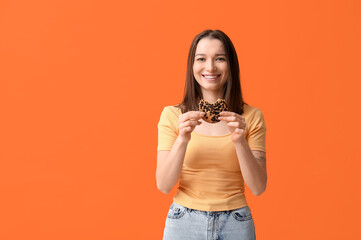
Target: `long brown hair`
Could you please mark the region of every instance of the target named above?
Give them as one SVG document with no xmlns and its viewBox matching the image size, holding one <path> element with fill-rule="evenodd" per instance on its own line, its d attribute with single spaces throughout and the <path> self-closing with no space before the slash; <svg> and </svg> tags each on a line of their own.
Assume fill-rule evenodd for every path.
<svg viewBox="0 0 361 240">
<path fill-rule="evenodd" d="M 194 77 L 193 68 L 194 61 L 196 49 L 198 43 L 201 39 L 206 37 L 212 39 L 216 39 L 220 40 L 223 44 L 226 54 L 227 59 L 228 67 L 230 73 L 226 83 L 224 84 L 223 89 L 223 99 L 225 99 L 228 106 L 228 111 L 231 111 L 241 115 L 244 109 L 243 108 L 244 104 L 248 104 L 243 101 L 240 80 L 239 66 L 237 54 L 235 49 L 229 37 L 223 32 L 219 30 L 212 30 L 208 29 L 200 33 L 193 39 L 188 55 L 186 78 L 183 101 L 174 107 L 180 107 L 183 113 L 190 111 L 198 111 L 198 105 L 199 101 L 203 98 L 200 86 Z"/>
</svg>

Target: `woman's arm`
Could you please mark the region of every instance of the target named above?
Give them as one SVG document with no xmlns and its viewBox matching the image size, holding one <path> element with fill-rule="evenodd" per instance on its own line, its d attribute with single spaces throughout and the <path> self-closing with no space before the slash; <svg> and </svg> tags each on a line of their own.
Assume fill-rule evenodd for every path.
<svg viewBox="0 0 361 240">
<path fill-rule="evenodd" d="M 179 116 L 178 123 L 179 134 L 175 140 L 171 150 L 162 151 L 158 151 L 157 160 L 156 178 L 157 184 L 158 189 L 164 193 L 168 194 L 177 182 L 180 177 L 181 172 L 183 164 L 188 143 L 191 138 L 191 134 L 197 125 L 201 124 L 200 119 L 204 116 L 205 112 L 193 111 L 189 111 Z"/>
<path fill-rule="evenodd" d="M 262 151 L 252 151 L 249 147 L 247 140 L 243 139 L 238 142 L 234 142 L 234 144 L 236 151 L 243 178 L 245 182 L 251 191 L 255 196 L 258 196 L 264 192 L 266 188 L 267 182 L 266 159 L 266 153 Z"/>
<path fill-rule="evenodd" d="M 188 143 L 188 141 L 182 140 L 181 136 L 177 138 L 171 150 L 169 151 L 158 151 L 157 160 L 156 178 L 157 184 L 158 189 L 163 193 L 168 194 L 172 189 L 179 179 L 184 160 L 185 155 Z"/>
</svg>

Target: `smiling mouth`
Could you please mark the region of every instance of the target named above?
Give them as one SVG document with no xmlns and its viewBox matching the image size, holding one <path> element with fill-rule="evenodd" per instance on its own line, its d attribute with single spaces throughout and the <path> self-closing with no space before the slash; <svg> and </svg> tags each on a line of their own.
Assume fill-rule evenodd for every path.
<svg viewBox="0 0 361 240">
<path fill-rule="evenodd" d="M 208 79 L 212 80 L 217 78 L 222 74 L 217 74 L 219 75 L 202 75 L 202 77 L 206 78 L 204 79 Z"/>
</svg>

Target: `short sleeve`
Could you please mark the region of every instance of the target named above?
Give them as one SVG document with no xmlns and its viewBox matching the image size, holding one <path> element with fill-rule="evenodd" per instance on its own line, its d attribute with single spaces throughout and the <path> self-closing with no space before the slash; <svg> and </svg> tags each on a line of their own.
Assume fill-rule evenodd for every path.
<svg viewBox="0 0 361 240">
<path fill-rule="evenodd" d="M 251 150 L 258 150 L 266 152 L 266 127 L 263 115 L 261 111 L 257 108 L 256 109 L 248 124 L 250 125 L 249 128 L 249 132 L 247 136 L 246 135 L 246 139 Z"/>
<path fill-rule="evenodd" d="M 162 111 L 158 125 L 158 143 L 157 150 L 171 150 L 174 143 L 178 135 L 178 124 L 179 114 L 177 114 L 177 110 L 172 108 L 176 108 L 175 107 L 167 106 Z"/>
</svg>

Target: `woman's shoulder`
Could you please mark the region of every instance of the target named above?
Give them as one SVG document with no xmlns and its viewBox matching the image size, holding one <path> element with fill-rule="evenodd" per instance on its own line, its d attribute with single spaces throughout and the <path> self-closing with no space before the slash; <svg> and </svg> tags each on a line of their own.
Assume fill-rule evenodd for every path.
<svg viewBox="0 0 361 240">
<path fill-rule="evenodd" d="M 163 108 L 163 113 L 167 115 L 172 115 L 178 117 L 182 114 L 181 108 L 179 106 L 175 105 L 168 105 Z"/>
<path fill-rule="evenodd" d="M 244 104 L 243 110 L 244 110 L 243 114 L 241 115 L 244 116 L 246 118 L 247 118 L 257 115 L 262 115 L 262 114 L 261 110 L 258 107 L 252 106 L 248 104 Z"/>
</svg>

